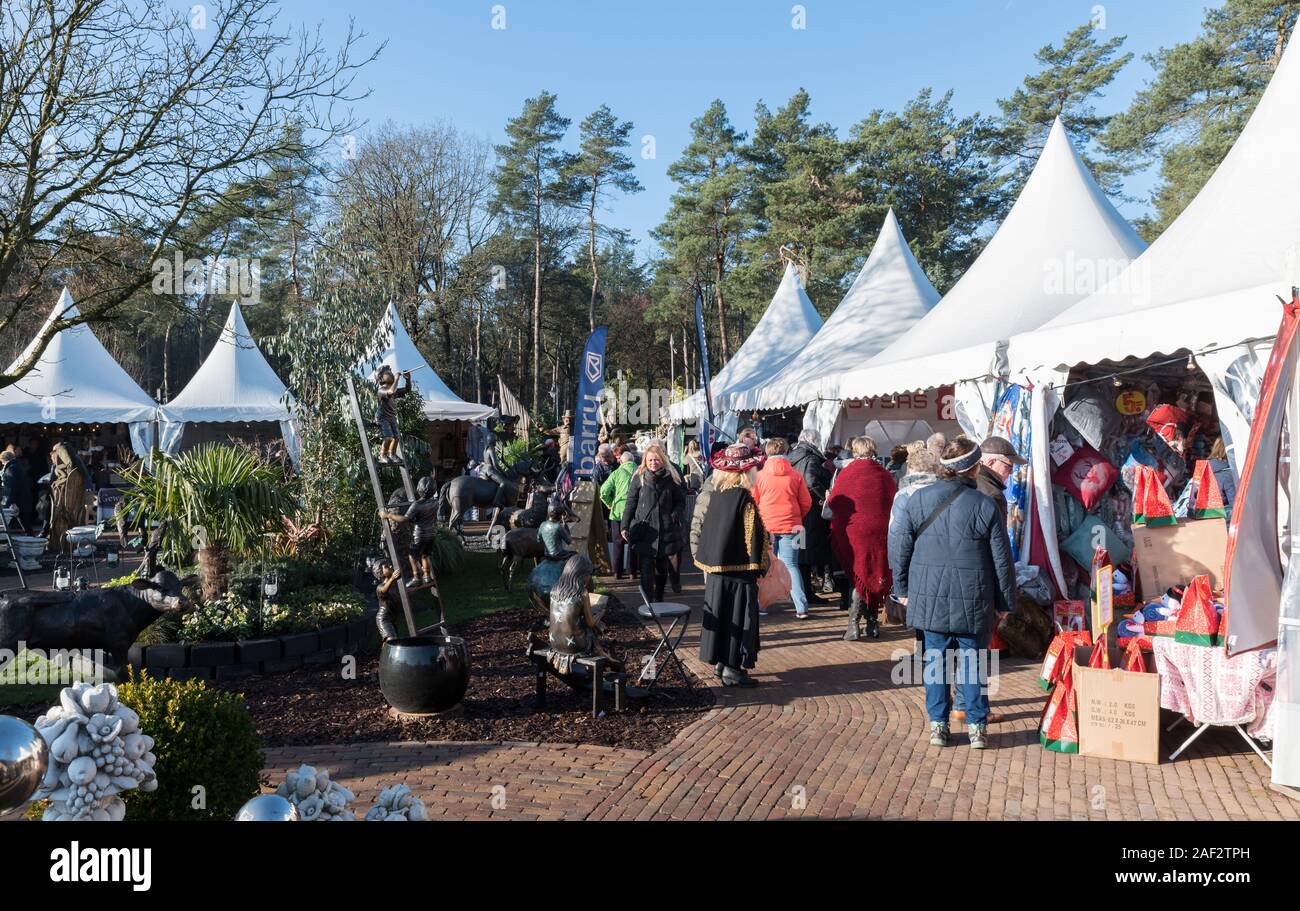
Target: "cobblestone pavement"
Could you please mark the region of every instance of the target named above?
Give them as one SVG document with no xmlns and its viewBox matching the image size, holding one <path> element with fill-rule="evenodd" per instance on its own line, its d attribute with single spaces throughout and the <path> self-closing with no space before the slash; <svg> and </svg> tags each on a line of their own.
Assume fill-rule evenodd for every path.
<svg viewBox="0 0 1300 911">
<path fill-rule="evenodd" d="M 367 807 L 381 787 L 401 779 L 424 798 L 435 819 L 774 819 L 778 818 L 1219 820 L 1296 819 L 1300 805 L 1269 788 L 1266 767 L 1230 729 L 1208 731 L 1176 762 L 1155 766 L 1055 754 L 1038 746 L 1037 723 L 1045 697 L 1037 686 L 1035 662 L 1002 661 L 993 707 L 1006 721 L 991 726 L 990 749 L 971 751 L 959 723 L 950 748 L 932 748 L 926 741 L 921 687 L 893 682 L 898 657 L 912 652 L 911 631 L 885 626 L 880 641 L 842 642 L 845 613 L 823 602 L 802 622 L 780 607 L 763 620 L 762 649 L 754 675 L 763 685 L 749 690 L 721 689 L 716 707 L 655 753 L 602 747 L 527 743 L 400 743 L 284 748 L 268 751 L 267 772 L 276 777 L 301 762 L 325 766 L 358 794 L 357 806 Z M 691 575 L 680 600 L 697 608 L 681 652 L 700 679 L 714 681 L 711 670 L 696 659 L 700 576 Z M 1165 756 L 1190 730 L 1184 727 L 1164 735 Z M 639 600 L 632 584 L 611 584 L 627 604 Z"/>
</svg>

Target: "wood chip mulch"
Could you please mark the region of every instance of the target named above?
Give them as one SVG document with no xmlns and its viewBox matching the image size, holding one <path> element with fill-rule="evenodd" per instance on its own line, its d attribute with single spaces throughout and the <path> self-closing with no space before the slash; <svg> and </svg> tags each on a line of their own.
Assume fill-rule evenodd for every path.
<svg viewBox="0 0 1300 911">
<path fill-rule="evenodd" d="M 648 699 L 630 700 L 628 710 L 616 714 L 609 703 L 604 717 L 591 718 L 589 692 L 575 692 L 553 677 L 548 679 L 546 710 L 535 712 L 534 668 L 525 655 L 527 630 L 539 627 L 544 616 L 532 606 L 490 614 L 473 619 L 452 631 L 466 640 L 471 656 L 471 680 L 462 704 L 440 716 L 395 718 L 377 686 L 378 655 L 359 656 L 354 680 L 341 679 L 339 666 L 305 667 L 288 673 L 220 684 L 222 688 L 243 694 L 266 747 L 380 741 L 512 741 L 590 744 L 650 751 L 661 747 L 715 704 L 711 691 L 698 682 L 688 690 L 674 662 L 669 662 Z M 658 641 L 628 609 L 612 598 L 605 620 L 605 645 L 635 675 Z"/>
</svg>

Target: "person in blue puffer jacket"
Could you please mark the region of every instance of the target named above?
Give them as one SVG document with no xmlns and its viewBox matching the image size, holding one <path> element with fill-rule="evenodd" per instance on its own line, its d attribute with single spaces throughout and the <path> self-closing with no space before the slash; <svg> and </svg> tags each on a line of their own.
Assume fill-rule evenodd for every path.
<svg viewBox="0 0 1300 911">
<path fill-rule="evenodd" d="M 939 482 L 913 491 L 892 519 L 888 548 L 896 599 L 906 606 L 908 624 L 924 633 L 923 657 L 926 707 L 930 723 L 930 744 L 947 746 L 953 685 L 962 686 L 971 748 L 982 749 L 987 745 L 988 694 L 979 678 L 997 615 L 1013 609 L 1015 596 L 1015 573 L 1005 522 L 994 500 L 975 489 L 982 451 L 974 442 L 961 436 L 944 447 Z M 955 667 L 948 667 L 948 652 L 956 653 Z"/>
</svg>

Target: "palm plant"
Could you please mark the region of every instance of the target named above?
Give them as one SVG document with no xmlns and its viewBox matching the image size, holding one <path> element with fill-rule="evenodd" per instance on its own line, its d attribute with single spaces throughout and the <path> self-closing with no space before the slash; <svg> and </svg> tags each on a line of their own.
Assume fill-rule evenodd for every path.
<svg viewBox="0 0 1300 911">
<path fill-rule="evenodd" d="M 134 523 L 166 522 L 163 550 L 165 558 L 176 566 L 186 562 L 191 552 L 196 553 L 204 601 L 212 601 L 225 593 L 230 556 L 248 554 L 261 547 L 263 534 L 283 529 L 283 520 L 294 513 L 296 504 L 282 469 L 245 448 L 219 444 L 204 444 L 173 458 L 156 452 L 151 470 L 139 463 L 126 469 L 125 507 Z"/>
</svg>

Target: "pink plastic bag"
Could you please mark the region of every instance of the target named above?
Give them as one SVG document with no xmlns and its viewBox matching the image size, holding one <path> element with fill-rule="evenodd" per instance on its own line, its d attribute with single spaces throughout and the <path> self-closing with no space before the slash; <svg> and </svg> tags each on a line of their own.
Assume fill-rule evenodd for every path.
<svg viewBox="0 0 1300 911">
<path fill-rule="evenodd" d="M 789 601 L 792 587 L 792 580 L 788 569 L 774 554 L 769 541 L 768 548 L 769 569 L 766 574 L 758 579 L 757 586 L 760 607 L 765 610 L 774 604 L 784 601 Z"/>
</svg>

